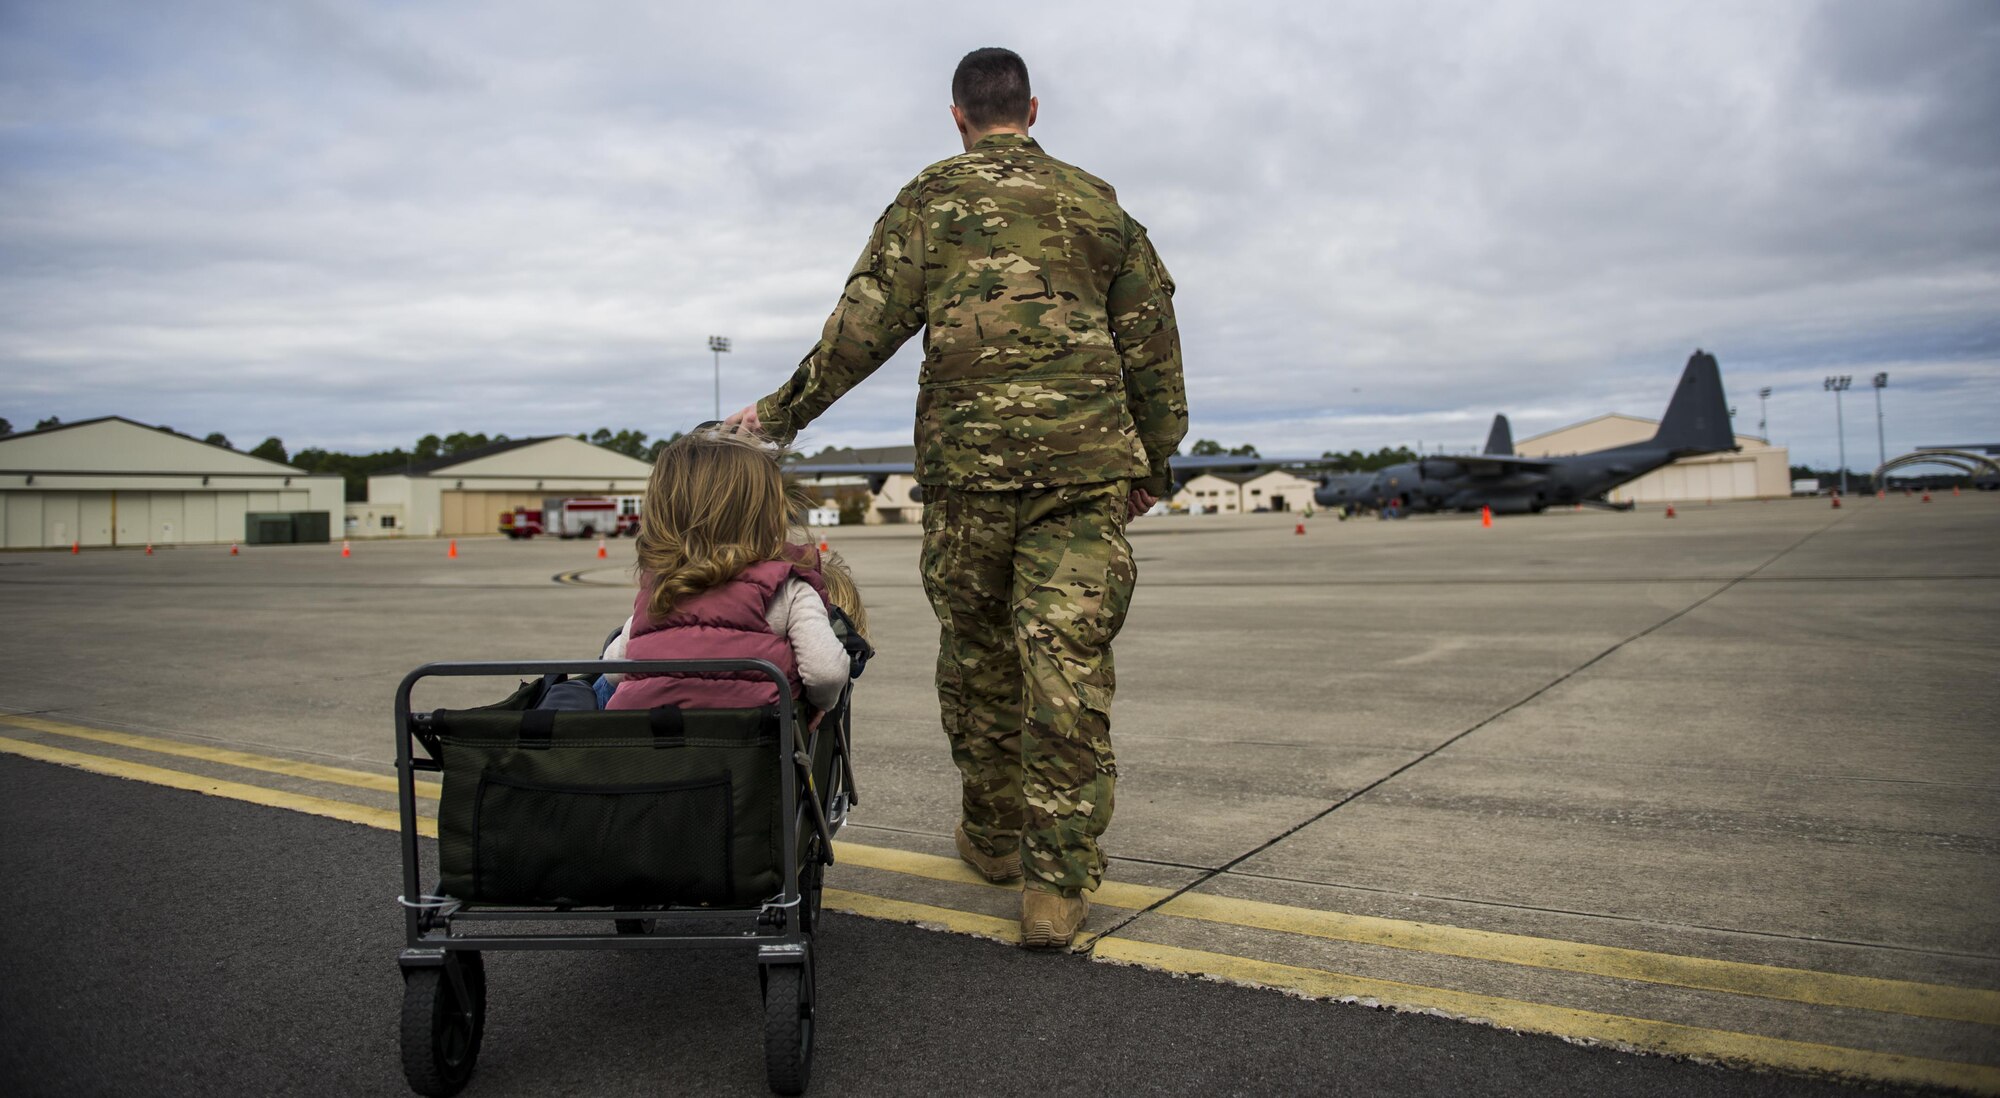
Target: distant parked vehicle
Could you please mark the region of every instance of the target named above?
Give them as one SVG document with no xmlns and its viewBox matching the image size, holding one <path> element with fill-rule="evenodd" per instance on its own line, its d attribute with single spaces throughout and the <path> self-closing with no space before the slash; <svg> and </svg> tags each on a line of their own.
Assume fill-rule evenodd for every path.
<svg viewBox="0 0 2000 1098">
<path fill-rule="evenodd" d="M 540 510 L 520 507 L 500 515 L 499 530 L 510 538 L 524 539 L 543 534 L 553 534 L 563 539 L 601 537 L 636 536 L 639 528 L 638 497 L 548 498 Z"/>
<path fill-rule="evenodd" d="M 499 517 L 499 532 L 512 539 L 525 539 L 533 537 L 544 532 L 543 513 L 540 509 L 515 508 L 514 510 L 501 513 Z"/>
<path fill-rule="evenodd" d="M 562 538 L 636 536 L 639 522 L 636 505 L 627 514 L 621 500 L 608 497 L 587 497 L 544 501 L 544 521 L 546 531 Z"/>
</svg>

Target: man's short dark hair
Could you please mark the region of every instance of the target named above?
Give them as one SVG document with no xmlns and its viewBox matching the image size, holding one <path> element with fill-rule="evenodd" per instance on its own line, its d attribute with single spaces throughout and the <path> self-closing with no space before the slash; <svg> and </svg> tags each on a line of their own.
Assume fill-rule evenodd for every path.
<svg viewBox="0 0 2000 1098">
<path fill-rule="evenodd" d="M 989 47 L 971 51 L 959 63 L 952 79 L 952 100 L 963 112 L 969 125 L 982 129 L 996 125 L 1027 122 L 1031 94 L 1028 71 L 1019 55 L 1005 48 Z"/>
</svg>

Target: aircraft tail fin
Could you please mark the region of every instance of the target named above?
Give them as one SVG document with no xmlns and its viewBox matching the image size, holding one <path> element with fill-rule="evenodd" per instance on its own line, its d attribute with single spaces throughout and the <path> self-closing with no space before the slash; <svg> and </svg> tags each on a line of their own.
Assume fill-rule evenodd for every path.
<svg viewBox="0 0 2000 1098">
<path fill-rule="evenodd" d="M 1707 453 L 1734 450 L 1736 445 L 1716 358 L 1698 349 L 1690 358 L 1674 395 L 1660 423 L 1653 442 L 1677 453 Z"/>
<path fill-rule="evenodd" d="M 1489 436 L 1483 453 L 1491 455 L 1503 455 L 1512 456 L 1515 452 L 1509 421 L 1504 414 L 1495 416 Z"/>
</svg>

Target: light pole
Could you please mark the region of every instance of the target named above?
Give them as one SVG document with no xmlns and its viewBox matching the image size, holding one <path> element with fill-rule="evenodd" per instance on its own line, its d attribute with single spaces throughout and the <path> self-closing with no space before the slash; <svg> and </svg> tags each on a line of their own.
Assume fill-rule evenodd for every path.
<svg viewBox="0 0 2000 1098">
<path fill-rule="evenodd" d="M 725 353 L 731 350 L 730 340 L 726 337 L 713 335 L 708 338 L 708 346 L 712 353 L 714 361 L 714 396 L 715 406 L 714 419 L 721 420 L 720 403 L 719 359 L 720 353 Z"/>
<path fill-rule="evenodd" d="M 1769 387 L 1763 387 L 1758 390 L 1760 402 L 1759 436 L 1768 443 L 1770 438 L 1767 428 L 1767 401 L 1773 390 Z"/>
<path fill-rule="evenodd" d="M 1878 426 L 1878 451 L 1880 455 L 1878 469 L 1886 464 L 1886 447 L 1881 393 L 1888 383 L 1888 376 L 1886 372 L 1879 372 L 1873 376 L 1872 381 L 1877 408 Z M 1875 484 L 1878 496 L 1885 494 L 1886 485 L 1879 482 Z"/>
<path fill-rule="evenodd" d="M 1848 495 L 1848 479 L 1844 446 L 1844 416 L 1842 410 L 1841 394 L 1851 386 L 1851 375 L 1827 376 L 1824 385 L 1825 389 L 1834 393 L 1836 397 L 1837 429 L 1839 434 L 1840 476 L 1840 491 L 1843 496 Z"/>
</svg>

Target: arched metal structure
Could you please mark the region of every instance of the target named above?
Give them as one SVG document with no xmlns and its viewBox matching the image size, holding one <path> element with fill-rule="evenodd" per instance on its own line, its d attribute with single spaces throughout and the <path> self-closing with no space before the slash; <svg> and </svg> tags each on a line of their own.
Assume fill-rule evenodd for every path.
<svg viewBox="0 0 2000 1098">
<path fill-rule="evenodd" d="M 2000 478 L 2000 461 L 1986 455 L 1962 450 L 1940 449 L 1926 449 L 1916 451 L 1891 459 L 1878 467 L 1874 474 L 1874 483 L 1879 486 L 1885 484 L 1884 479 L 1889 472 L 1902 467 L 1927 464 L 1945 465 L 1976 476 L 1981 468 Z"/>
</svg>

